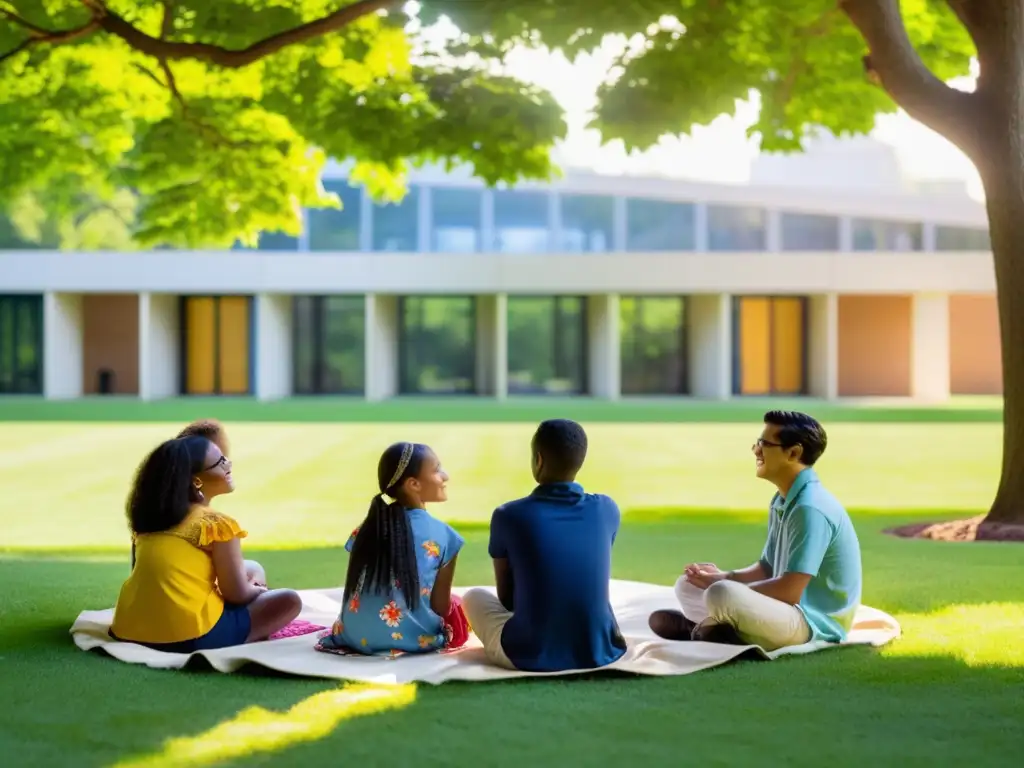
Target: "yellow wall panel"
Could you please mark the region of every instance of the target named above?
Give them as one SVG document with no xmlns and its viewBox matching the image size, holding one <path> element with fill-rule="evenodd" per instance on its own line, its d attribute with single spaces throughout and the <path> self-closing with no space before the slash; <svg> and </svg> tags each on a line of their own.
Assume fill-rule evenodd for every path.
<svg viewBox="0 0 1024 768">
<path fill-rule="evenodd" d="M 214 299 L 209 297 L 188 297 L 185 304 L 186 350 L 186 394 L 211 394 L 215 392 L 215 371 L 214 367 L 216 322 Z"/>
<path fill-rule="evenodd" d="M 249 364 L 250 332 L 249 303 L 248 297 L 220 297 L 219 313 L 220 394 L 245 394 L 249 392 Z"/>
<path fill-rule="evenodd" d="M 740 393 L 747 395 L 767 394 L 771 387 L 771 361 L 770 357 L 771 331 L 770 300 L 766 298 L 745 297 L 740 300 Z"/>
<path fill-rule="evenodd" d="M 803 319 L 803 301 L 798 298 L 777 298 L 772 300 L 772 391 L 776 394 L 800 394 L 803 389 L 804 324 Z"/>
</svg>

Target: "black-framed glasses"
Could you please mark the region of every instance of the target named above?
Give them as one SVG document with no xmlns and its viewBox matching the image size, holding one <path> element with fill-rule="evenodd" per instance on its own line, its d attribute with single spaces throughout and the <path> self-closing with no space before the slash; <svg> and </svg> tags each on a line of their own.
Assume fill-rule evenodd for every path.
<svg viewBox="0 0 1024 768">
<path fill-rule="evenodd" d="M 230 461 L 225 455 L 221 455 L 221 456 L 215 463 L 208 467 L 206 467 L 201 471 L 211 471 L 223 466 L 227 469 L 230 465 Z"/>
<path fill-rule="evenodd" d="M 769 447 L 784 447 L 782 443 L 774 442 L 770 441 L 763 438 L 758 438 L 755 442 L 753 447 L 758 447 L 762 448 Z"/>
</svg>

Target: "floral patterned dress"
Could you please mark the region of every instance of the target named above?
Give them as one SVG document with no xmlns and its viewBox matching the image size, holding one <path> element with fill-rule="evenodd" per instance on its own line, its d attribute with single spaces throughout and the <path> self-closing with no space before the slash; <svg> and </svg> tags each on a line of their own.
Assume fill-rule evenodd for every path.
<svg viewBox="0 0 1024 768">
<path fill-rule="evenodd" d="M 319 640 L 318 649 L 325 651 L 355 652 L 368 655 L 393 655 L 397 653 L 429 652 L 444 649 L 447 639 L 443 618 L 434 613 L 430 606 L 430 595 L 439 570 L 450 562 L 461 550 L 465 540 L 453 528 L 421 509 L 406 510 L 410 521 L 416 555 L 420 588 L 420 601 L 415 609 L 409 610 L 399 589 L 395 588 L 386 594 L 368 593 L 360 585 L 343 606 L 331 632 Z M 350 537 L 344 547 L 351 552 L 358 529 Z"/>
</svg>

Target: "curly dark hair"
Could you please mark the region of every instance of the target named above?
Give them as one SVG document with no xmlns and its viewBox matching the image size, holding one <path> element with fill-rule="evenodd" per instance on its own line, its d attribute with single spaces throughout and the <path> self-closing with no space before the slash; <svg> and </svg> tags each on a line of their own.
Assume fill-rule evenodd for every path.
<svg viewBox="0 0 1024 768">
<path fill-rule="evenodd" d="M 203 436 L 190 436 L 166 441 L 153 450 L 139 466 L 127 503 L 126 511 L 130 529 L 135 534 L 157 533 L 172 529 L 186 518 L 191 508 L 200 498 L 192 483 L 192 478 L 203 471 L 211 441 Z"/>
<path fill-rule="evenodd" d="M 537 429 L 532 442 L 533 451 L 542 457 L 545 469 L 544 473 L 550 480 L 574 478 L 583 465 L 587 454 L 588 444 L 586 433 L 580 424 L 568 419 L 553 419 L 542 422 Z"/>
<path fill-rule="evenodd" d="M 212 442 L 218 442 L 223 443 L 224 453 L 227 453 L 228 445 L 225 429 L 221 422 L 215 419 L 199 419 L 192 422 L 182 429 L 177 436 L 178 439 L 194 436 L 203 437 Z"/>
</svg>

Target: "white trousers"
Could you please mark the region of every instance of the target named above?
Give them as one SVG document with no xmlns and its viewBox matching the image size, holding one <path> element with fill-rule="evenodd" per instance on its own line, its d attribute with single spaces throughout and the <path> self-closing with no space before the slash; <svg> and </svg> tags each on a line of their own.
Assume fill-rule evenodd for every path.
<svg viewBox="0 0 1024 768">
<path fill-rule="evenodd" d="M 482 589 L 471 589 L 463 595 L 463 608 L 473 631 L 483 644 L 488 661 L 496 666 L 508 669 L 515 669 L 502 648 L 501 639 L 504 626 L 511 618 L 513 614 L 507 610 L 492 592 Z"/>
<path fill-rule="evenodd" d="M 707 620 L 714 623 L 724 623 L 733 626 L 742 640 L 771 652 L 783 647 L 805 644 L 810 640 L 812 633 L 802 612 L 796 607 L 761 594 L 738 582 L 722 580 L 703 590 L 689 583 L 684 576 L 679 578 L 675 585 L 675 592 L 685 618 L 699 624 Z"/>
</svg>

